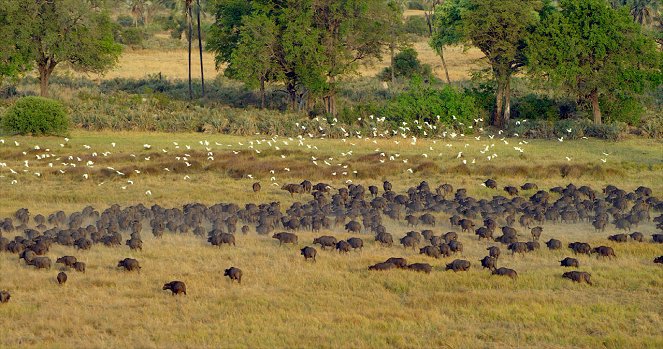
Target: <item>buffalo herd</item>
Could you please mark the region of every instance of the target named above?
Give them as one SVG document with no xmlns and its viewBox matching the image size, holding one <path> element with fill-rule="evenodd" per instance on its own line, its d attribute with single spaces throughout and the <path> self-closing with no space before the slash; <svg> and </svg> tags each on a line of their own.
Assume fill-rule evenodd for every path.
<svg viewBox="0 0 663 349">
<path fill-rule="evenodd" d="M 399 269 L 430 273 L 436 270 L 469 271 L 473 264 L 464 258 L 464 245 L 460 238 L 486 240 L 490 243 L 485 257 L 478 260 L 482 269 L 489 269 L 490 275 L 507 276 L 516 281 L 517 271 L 502 266 L 500 243 L 514 258 L 541 250 L 540 238 L 547 235 L 546 225 L 569 223 L 586 223 L 588 228 L 601 233 L 611 225 L 622 232 L 608 236 L 606 240 L 615 243 L 663 243 L 663 201 L 652 195 L 651 189 L 642 186 L 630 192 L 611 185 L 597 191 L 588 186 L 569 185 L 541 191 L 535 183 L 499 188 L 497 181 L 489 178 L 483 184 L 495 194 L 489 199 L 471 197 L 465 188 L 455 189 L 448 183 L 433 188 L 425 181 L 400 193 L 393 190 L 393 185 L 386 180 L 382 185 L 382 191 L 376 186 L 350 184 L 335 188 L 325 183 L 312 184 L 309 180 L 282 185 L 293 199 L 300 199 L 284 209 L 278 201 L 259 204 L 220 203 L 209 206 L 199 203 L 186 204 L 181 208 L 165 208 L 156 204 L 149 207 L 140 204 L 123 208 L 116 204 L 100 211 L 90 206 L 69 214 L 59 210 L 48 215 L 34 214 L 24 208 L 17 210 L 12 216 L 0 220 L 0 252 L 16 254 L 27 266 L 49 270 L 53 264 L 47 255 L 53 243 L 87 251 L 96 246 L 128 246 L 130 250 L 143 251 L 142 233 L 147 229 L 157 240 L 167 233 L 190 234 L 203 238 L 212 246 L 235 246 L 239 238 L 236 233 L 246 234 L 253 230 L 259 235 L 270 236 L 281 245 L 299 244 L 298 231 L 335 232 L 340 225 L 348 234 L 370 235 L 376 247 L 398 249 L 393 246 L 396 240 L 404 249 L 410 249 L 434 260 L 452 257 L 453 261 L 436 266 L 426 263 L 408 263 L 405 258 L 393 257 L 368 267 L 370 271 Z M 343 240 L 332 234 L 315 237 L 309 245 L 298 250 L 305 260 L 315 262 L 320 256 L 313 246 L 345 253 L 362 251 L 367 239 L 356 236 Z M 590 246 L 588 242 L 576 241 L 566 243 L 549 236 L 545 246 L 550 250 L 559 250 L 566 246 L 575 255 L 593 255 L 606 260 L 620 257 L 611 246 Z M 67 282 L 69 268 L 84 274 L 87 264 L 68 254 L 56 259 L 55 264 L 63 265 L 56 279 L 61 286 Z M 590 273 L 571 270 L 560 275 L 575 282 L 592 284 Z M 116 265 L 128 272 L 140 272 L 142 267 L 137 259 L 123 258 Z M 180 280 L 163 284 L 163 290 L 170 290 L 173 295 L 186 294 L 186 284 Z M 243 271 L 231 266 L 223 272 L 233 282 L 242 283 Z M 631 231 L 641 224 L 652 222 L 659 233 L 647 234 Z M 414 229 L 401 236 L 387 230 L 387 219 L 406 229 Z M 563 267 L 580 268 L 577 258 L 567 257 L 558 262 Z M 437 234 L 433 231 L 445 225 L 445 219 L 451 228 L 449 232 Z M 0 303 L 9 302 L 10 292 L 2 290 L 0 294 Z M 663 263 L 663 256 L 654 257 L 654 263 Z M 252 185 L 253 192 L 260 192 L 260 184 Z M 532 195 L 520 196 L 528 190 Z"/>
</svg>

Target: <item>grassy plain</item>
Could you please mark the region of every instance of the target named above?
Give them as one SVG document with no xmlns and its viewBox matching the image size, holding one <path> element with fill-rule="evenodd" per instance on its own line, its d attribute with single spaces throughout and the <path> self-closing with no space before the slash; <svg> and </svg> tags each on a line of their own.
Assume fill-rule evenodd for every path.
<svg viewBox="0 0 663 349">
<path fill-rule="evenodd" d="M 12 302 L 0 306 L 0 347 L 124 347 L 157 348 L 167 346 L 198 348 L 206 347 L 437 348 L 660 348 L 663 344 L 660 329 L 663 325 L 663 270 L 651 260 L 663 252 L 663 246 L 650 243 L 613 244 L 605 236 L 617 232 L 613 227 L 598 234 L 587 224 L 545 224 L 542 240 L 585 241 L 614 247 L 618 257 L 612 261 L 580 256 L 581 270 L 592 272 L 594 287 L 562 280 L 558 263 L 570 250 L 540 251 L 517 257 L 503 254 L 499 264 L 519 271 L 517 281 L 489 275 L 478 263 L 489 243 L 477 241 L 475 235 L 460 233 L 465 249 L 463 256 L 436 260 L 398 246 L 387 248 L 374 244 L 370 235 L 361 235 L 367 244 L 363 251 L 344 255 L 319 249 L 318 263 L 305 263 L 297 249 L 309 244 L 316 235 L 350 236 L 339 231 L 299 232 L 299 245 L 279 247 L 275 240 L 252 233 L 237 236 L 237 248 L 216 248 L 191 235 L 168 234 L 161 240 L 153 239 L 147 228 L 143 233 L 144 252 L 98 246 L 85 253 L 55 245 L 47 256 L 75 255 L 89 266 L 85 275 L 70 271 L 68 284 L 61 287 L 55 283 L 56 268 L 41 272 L 18 262 L 15 255 L 0 253 L 0 288 L 12 291 Z M 75 131 L 67 142 L 61 138 L 4 137 L 0 147 L 0 190 L 3 194 L 0 217 L 8 216 L 22 206 L 34 214 L 62 209 L 69 213 L 90 204 L 100 211 L 112 203 L 176 206 L 191 202 L 257 202 L 307 200 L 306 196 L 292 198 L 270 182 L 325 181 L 338 188 L 348 179 L 368 186 L 389 178 L 400 192 L 424 179 L 434 186 L 444 183 L 467 188 L 470 195 L 486 198 L 503 193 L 479 185 L 490 176 L 502 186 L 533 181 L 543 189 L 571 183 L 599 188 L 609 183 L 631 191 L 639 185 L 651 186 L 658 198 L 663 191 L 663 143 L 652 140 L 628 140 L 614 143 L 595 140 L 523 142 L 515 137 L 501 141 L 496 137 L 426 140 L 397 139 L 297 140 L 194 134 L 119 133 Z M 411 262 L 428 262 L 435 267 L 430 275 L 404 271 L 368 272 L 367 266 L 393 256 L 404 256 Z M 187 282 L 188 296 L 174 297 L 160 288 L 165 282 L 177 279 Z M 443 266 L 454 258 L 466 258 L 474 264 L 468 273 L 443 272 Z M 125 273 L 114 267 L 125 256 L 139 259 L 143 268 L 140 273 Z M 245 273 L 242 285 L 232 284 L 222 276 L 225 267 L 240 267 Z M 387 220 L 387 229 L 399 238 L 409 230 L 403 223 Z M 451 230 L 447 215 L 439 214 L 436 235 Z M 256 196 L 249 187 L 257 179 L 265 189 Z M 655 228 L 649 222 L 635 229 L 651 235 Z M 497 157 L 489 161 L 481 152 L 487 145 Z"/>
</svg>

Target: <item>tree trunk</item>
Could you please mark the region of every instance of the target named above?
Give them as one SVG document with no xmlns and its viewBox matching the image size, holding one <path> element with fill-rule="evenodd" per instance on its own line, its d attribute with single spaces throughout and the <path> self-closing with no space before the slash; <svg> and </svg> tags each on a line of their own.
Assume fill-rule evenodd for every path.
<svg viewBox="0 0 663 349">
<path fill-rule="evenodd" d="M 203 55 L 203 51 L 201 33 L 200 11 L 201 12 L 200 0 L 197 0 L 197 15 L 198 37 L 199 50 L 200 62 L 201 79 L 202 93 L 202 97 L 206 96 L 205 95 L 205 83 L 204 78 Z"/>
<path fill-rule="evenodd" d="M 600 108 L 599 103 L 599 96 L 598 91 L 596 88 L 591 94 L 590 96 L 591 100 L 592 108 L 594 123 L 597 124 L 601 124 L 602 122 L 602 117 Z"/>
<path fill-rule="evenodd" d="M 493 125 L 499 128 L 503 128 L 502 121 L 502 113 L 503 103 L 504 89 L 504 85 L 502 81 L 498 78 L 498 84 L 496 94 L 496 106 L 495 113 L 493 117 Z"/>
<path fill-rule="evenodd" d="M 448 70 L 443 50 L 444 50 L 444 47 L 441 47 L 439 51 L 440 58 L 441 58 L 446 78 L 448 84 L 450 84 L 450 79 Z"/>
<path fill-rule="evenodd" d="M 189 99 L 191 100 L 193 99 L 192 80 L 192 61 L 191 57 L 192 49 L 192 10 L 190 6 L 187 10 L 188 34 L 188 73 L 189 95 Z"/>
<path fill-rule="evenodd" d="M 261 105 L 261 109 L 264 109 L 266 100 L 265 97 L 265 80 L 266 79 L 262 78 L 260 80 L 260 91 Z"/>
<path fill-rule="evenodd" d="M 506 79 L 505 83 L 504 96 L 504 105 L 503 116 L 501 121 L 502 123 L 502 127 L 505 127 L 510 119 L 510 99 L 511 95 L 510 82 L 510 77 L 509 75 Z"/>
<path fill-rule="evenodd" d="M 38 69 L 40 76 L 39 75 L 40 85 L 40 95 L 43 97 L 48 97 L 49 93 L 49 80 L 52 73 L 54 69 L 57 64 L 53 59 L 48 59 L 45 61 L 39 63 Z"/>
<path fill-rule="evenodd" d="M 395 54 L 394 53 L 395 49 L 392 44 L 392 46 L 390 48 L 390 56 L 391 74 L 391 79 L 392 85 L 395 81 L 395 63 L 394 58 Z"/>
</svg>

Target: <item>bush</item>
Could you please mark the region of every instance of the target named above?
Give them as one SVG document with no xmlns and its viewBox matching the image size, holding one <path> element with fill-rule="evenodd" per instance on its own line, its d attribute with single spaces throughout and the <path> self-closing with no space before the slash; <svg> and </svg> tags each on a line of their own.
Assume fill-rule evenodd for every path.
<svg viewBox="0 0 663 349">
<path fill-rule="evenodd" d="M 513 112 L 512 114 L 513 118 L 533 120 L 535 119 L 554 120 L 561 118 L 560 104 L 554 100 L 547 97 L 533 94 L 529 94 L 515 100 L 512 107 Z M 568 110 L 568 107 L 563 109 Z"/>
<path fill-rule="evenodd" d="M 420 36 L 424 36 L 428 35 L 429 31 L 427 23 L 424 17 L 420 16 L 410 16 L 405 19 L 405 32 L 411 34 Z"/>
<path fill-rule="evenodd" d="M 146 36 L 145 32 L 140 28 L 131 27 L 121 30 L 117 36 L 116 34 L 116 40 L 120 43 L 125 45 L 134 47 L 137 46 L 141 46 Z"/>
<path fill-rule="evenodd" d="M 133 17 L 128 15 L 121 15 L 117 17 L 116 23 L 123 27 L 131 27 L 135 26 L 135 22 Z"/>
<path fill-rule="evenodd" d="M 19 99 L 15 104 L 8 109 L 2 120 L 2 126 L 3 130 L 12 134 L 16 134 L 25 135 L 29 134 L 34 135 L 64 135 L 68 132 L 69 122 L 64 106 L 60 102 L 40 97 L 34 97 L 30 96 Z"/>
<path fill-rule="evenodd" d="M 432 74 L 432 68 L 428 65 L 422 65 L 418 58 L 418 54 L 417 51 L 411 48 L 406 48 L 394 56 L 394 61 L 395 77 L 410 79 L 416 75 L 422 76 L 427 79 L 431 78 Z M 382 71 L 381 78 L 383 81 L 387 81 L 391 79 L 391 67 L 387 67 Z"/>
<path fill-rule="evenodd" d="M 395 128 L 400 127 L 405 121 L 414 133 L 421 134 L 425 131 L 429 133 L 436 133 L 439 125 L 444 125 L 451 128 L 465 132 L 473 125 L 473 119 L 478 117 L 479 113 L 473 97 L 463 93 L 446 84 L 442 89 L 435 89 L 429 86 L 425 86 L 415 79 L 410 90 L 397 96 L 384 107 L 381 113 Z"/>
<path fill-rule="evenodd" d="M 607 123 L 614 122 L 622 122 L 636 127 L 640 122 L 641 118 L 645 111 L 641 103 L 636 98 L 628 96 L 630 97 L 624 97 L 612 99 L 602 98 L 600 101 L 601 110 L 605 116 L 603 120 Z"/>
</svg>

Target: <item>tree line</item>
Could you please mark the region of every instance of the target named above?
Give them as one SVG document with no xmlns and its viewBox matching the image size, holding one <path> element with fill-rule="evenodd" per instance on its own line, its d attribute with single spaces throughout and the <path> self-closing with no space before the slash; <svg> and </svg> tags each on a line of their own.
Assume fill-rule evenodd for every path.
<svg viewBox="0 0 663 349">
<path fill-rule="evenodd" d="M 602 123 L 601 100 L 625 98 L 638 95 L 661 84 L 661 56 L 658 0 L 428 0 L 425 15 L 430 45 L 440 56 L 445 70 L 446 82 L 450 83 L 444 57 L 445 47 L 456 44 L 480 48 L 490 68 L 486 72 L 495 88 L 492 125 L 503 128 L 511 117 L 512 80 L 515 75 L 526 76 L 547 89 L 554 89 L 574 98 L 578 103 L 590 105 L 595 123 Z M 357 73 L 362 64 L 390 57 L 392 81 L 395 77 L 393 62 L 396 53 L 409 47 L 414 39 L 405 32 L 403 12 L 406 2 L 399 0 L 203 0 L 202 8 L 215 20 L 206 35 L 206 48 L 214 53 L 217 67 L 228 77 L 244 82 L 248 87 L 259 90 L 261 107 L 266 105 L 266 85 L 274 86 L 287 95 L 291 110 L 308 110 L 316 103 L 322 103 L 327 114 L 335 115 L 338 111 L 337 96 L 344 79 Z M 48 95 L 48 81 L 56 66 L 65 64 L 79 71 L 102 72 L 113 66 L 121 53 L 121 46 L 114 41 L 109 10 L 102 0 L 42 0 L 26 1 L 0 0 L 0 78 L 14 78 L 33 70 L 38 71 L 42 95 Z M 161 2 L 163 6 L 175 6 L 180 1 L 187 17 L 189 48 L 192 40 L 193 0 L 169 0 Z M 135 16 L 145 21 L 147 1 L 128 1 Z"/>
</svg>

